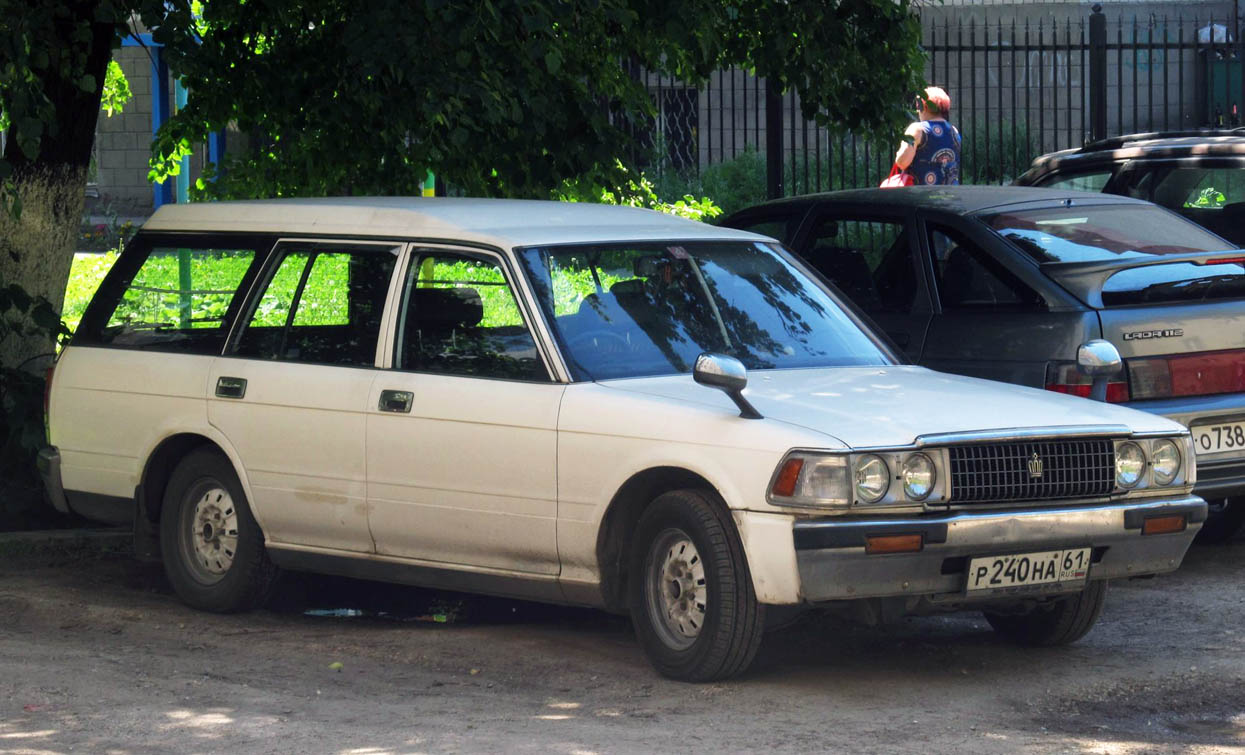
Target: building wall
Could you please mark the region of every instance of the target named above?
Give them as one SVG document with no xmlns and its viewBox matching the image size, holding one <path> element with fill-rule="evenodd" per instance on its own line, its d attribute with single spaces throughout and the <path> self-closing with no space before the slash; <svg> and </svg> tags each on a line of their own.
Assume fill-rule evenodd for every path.
<svg viewBox="0 0 1245 755">
<path fill-rule="evenodd" d="M 113 212 L 123 215 L 150 213 L 153 202 L 153 189 L 147 178 L 152 132 L 152 65 L 146 49 L 139 47 L 122 47 L 113 54 L 126 76 L 133 96 L 121 113 L 109 117 L 101 111 L 96 130 L 94 183 L 99 198 L 92 198 L 95 212 Z"/>
</svg>

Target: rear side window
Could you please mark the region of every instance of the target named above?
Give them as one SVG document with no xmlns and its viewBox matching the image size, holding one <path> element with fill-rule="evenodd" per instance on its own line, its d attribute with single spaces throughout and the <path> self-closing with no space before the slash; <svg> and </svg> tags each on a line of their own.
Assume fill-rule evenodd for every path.
<svg viewBox="0 0 1245 755">
<path fill-rule="evenodd" d="M 996 259 L 974 244 L 966 235 L 954 229 L 930 224 L 929 243 L 934 259 L 935 277 L 941 303 L 945 312 L 982 311 L 1009 312 L 1040 311 L 1046 309 L 1044 299 Z"/>
<path fill-rule="evenodd" d="M 786 214 L 782 215 L 753 216 L 729 222 L 730 227 L 763 235 L 776 239 L 787 245 L 791 244 L 798 229 L 802 218 L 802 214 Z"/>
<path fill-rule="evenodd" d="M 905 223 L 898 221 L 843 218 L 829 218 L 819 222 L 811 235 L 808 248 L 801 255 L 807 262 L 830 280 L 862 309 L 870 313 L 911 313 L 918 303 L 919 291 L 911 239 Z"/>
<path fill-rule="evenodd" d="M 230 351 L 234 356 L 344 366 L 373 366 L 384 307 L 399 248 L 393 245 L 312 244 L 280 244 L 263 287 Z"/>
<path fill-rule="evenodd" d="M 234 308 L 240 304 L 239 291 L 245 291 L 268 245 L 259 239 L 141 237 L 129 246 L 91 303 L 74 338 L 75 345 L 105 345 L 143 350 L 219 355 L 227 336 Z"/>
<path fill-rule="evenodd" d="M 1122 191 L 1126 195 L 1151 201 L 1174 210 L 1221 210 L 1245 202 L 1245 170 L 1241 167 L 1207 167 L 1195 166 L 1174 168 L 1157 166 L 1153 169 L 1132 171 L 1126 174 L 1128 180 Z"/>
<path fill-rule="evenodd" d="M 1093 192 L 1102 192 L 1112 175 L 1111 171 L 1093 172 L 1069 175 L 1061 174 L 1041 183 L 1042 188 L 1060 189 Z"/>
</svg>

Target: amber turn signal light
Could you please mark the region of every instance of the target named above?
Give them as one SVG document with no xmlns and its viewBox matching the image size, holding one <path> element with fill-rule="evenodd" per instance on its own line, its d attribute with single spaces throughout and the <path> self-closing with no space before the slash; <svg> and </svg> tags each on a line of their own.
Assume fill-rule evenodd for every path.
<svg viewBox="0 0 1245 755">
<path fill-rule="evenodd" d="M 923 536 L 919 534 L 907 534 L 903 535 L 883 535 L 866 537 L 866 554 L 877 554 L 919 552 L 923 546 Z"/>
<path fill-rule="evenodd" d="M 1167 534 L 1181 532 L 1186 529 L 1187 524 L 1185 515 L 1165 515 L 1163 516 L 1154 516 L 1146 518 L 1143 523 L 1142 535 Z"/>
<path fill-rule="evenodd" d="M 795 457 L 787 460 L 779 471 L 772 488 L 772 495 L 779 497 L 789 498 L 794 496 L 797 482 L 804 462 L 802 458 Z"/>
</svg>

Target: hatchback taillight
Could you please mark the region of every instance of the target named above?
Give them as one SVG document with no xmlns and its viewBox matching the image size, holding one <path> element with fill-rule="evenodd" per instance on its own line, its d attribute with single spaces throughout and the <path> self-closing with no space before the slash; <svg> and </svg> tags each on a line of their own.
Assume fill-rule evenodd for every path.
<svg viewBox="0 0 1245 755">
<path fill-rule="evenodd" d="M 1047 368 L 1046 390 L 1086 398 L 1091 397 L 1092 379 L 1080 373 L 1074 363 L 1053 363 Z M 1130 400 L 1129 383 L 1119 379 L 1108 382 L 1106 400 L 1111 403 L 1122 403 Z"/>
<path fill-rule="evenodd" d="M 1231 350 L 1126 360 L 1133 397 L 1137 399 L 1149 399 L 1245 392 L 1245 350 Z"/>
</svg>

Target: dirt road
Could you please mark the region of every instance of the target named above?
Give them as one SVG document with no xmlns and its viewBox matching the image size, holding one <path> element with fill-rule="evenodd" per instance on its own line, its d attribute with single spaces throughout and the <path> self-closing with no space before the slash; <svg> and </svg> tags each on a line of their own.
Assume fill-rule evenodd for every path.
<svg viewBox="0 0 1245 755">
<path fill-rule="evenodd" d="M 313 577 L 294 579 L 274 609 L 240 616 L 215 616 L 186 609 L 171 594 L 159 569 L 116 556 L 55 564 L 22 559 L 0 560 L 0 753 L 117 752 L 343 753 L 454 752 L 842 751 L 861 752 L 1245 752 L 1245 540 L 1228 546 L 1195 547 L 1177 575 L 1115 584 L 1101 622 L 1089 636 L 1069 649 L 1021 650 L 997 641 L 983 621 L 972 615 L 919 618 L 880 628 L 864 628 L 822 617 L 769 635 L 753 672 L 735 682 L 696 686 L 666 681 L 649 669 L 624 620 L 599 613 Z M 308 610 L 363 608 L 360 616 L 316 616 Z"/>
</svg>

